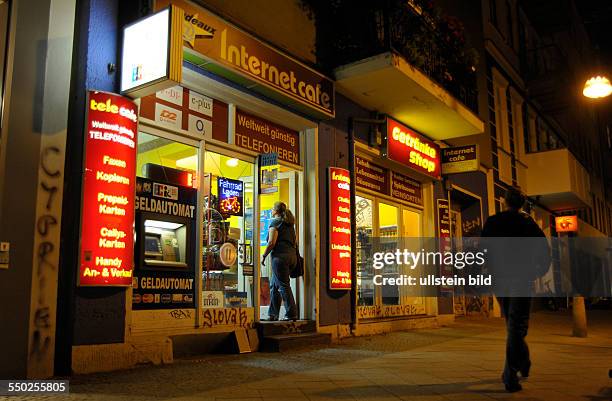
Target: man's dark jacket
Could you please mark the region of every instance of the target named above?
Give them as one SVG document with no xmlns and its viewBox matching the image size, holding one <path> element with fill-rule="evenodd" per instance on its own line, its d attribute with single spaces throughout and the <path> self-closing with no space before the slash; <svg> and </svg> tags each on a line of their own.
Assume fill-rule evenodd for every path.
<svg viewBox="0 0 612 401">
<path fill-rule="evenodd" d="M 481 246 L 488 249 L 487 262 L 487 269 L 496 276 L 498 283 L 506 282 L 508 286 L 516 286 L 518 281 L 526 284 L 543 275 L 548 271 L 550 260 L 550 249 L 544 233 L 533 219 L 527 213 L 516 211 L 503 211 L 488 218 L 483 228 L 481 236 L 486 238 L 482 239 Z"/>
</svg>

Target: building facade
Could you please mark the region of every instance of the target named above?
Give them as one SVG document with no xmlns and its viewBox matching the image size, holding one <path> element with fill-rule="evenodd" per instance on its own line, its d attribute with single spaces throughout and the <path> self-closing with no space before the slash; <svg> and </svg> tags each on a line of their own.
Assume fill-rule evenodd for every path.
<svg viewBox="0 0 612 401">
<path fill-rule="evenodd" d="M 554 217 L 576 214 L 580 220 L 578 236 L 610 236 L 610 204 L 605 191 L 604 162 L 595 151 L 601 125 L 584 126 L 595 111 L 583 103 L 572 117 L 562 111 L 574 103 L 554 104 L 545 87 L 555 88 L 548 67 L 560 65 L 546 41 L 589 44 L 580 29 L 562 32 L 544 28 L 536 17 L 544 12 L 528 2 L 484 0 L 371 2 L 166 0 L 123 2 L 117 0 L 49 1 L 0 1 L 0 18 L 7 23 L 2 42 L 0 173 L 0 292 L 3 302 L 2 323 L 12 329 L 3 333 L 2 351 L 15 365 L 2 364 L 2 377 L 37 377 L 127 368 L 142 363 L 168 363 L 181 356 L 227 347 L 254 351 L 267 340 L 261 322 L 268 315 L 271 262 L 261 263 L 273 204 L 281 200 L 294 212 L 300 253 L 305 259 L 305 275 L 291 280 L 301 321 L 279 326 L 273 334 L 310 330 L 328 339 L 447 324 L 459 315 L 499 313 L 494 299 L 440 288 L 433 292 L 378 285 L 376 276 L 395 278 L 405 273 L 403 266 L 388 266 L 376 272 L 372 264 L 373 250 L 403 248 L 415 240 L 442 238 L 442 246 L 452 249 L 451 239 L 477 237 L 486 218 L 501 209 L 503 193 L 510 186 L 521 186 L 529 196 L 532 214 L 549 236 L 555 236 Z M 127 29 L 152 16 L 169 15 L 169 36 L 178 35 L 178 55 L 167 52 L 178 74 L 171 85 L 131 91 L 128 83 L 140 80 L 145 67 L 125 60 L 151 51 L 161 41 L 127 43 Z M 93 150 L 100 131 L 112 129 L 91 117 L 108 110 L 118 101 L 137 112 L 130 164 Z M 91 266 L 101 263 L 99 271 L 118 271 L 120 264 L 94 255 L 105 246 L 127 250 L 128 280 L 117 286 Z M 556 265 L 539 284 L 541 289 L 557 285 L 564 255 L 556 249 Z M 133 215 L 134 241 L 128 233 L 104 223 L 122 215 Z M 124 198 L 112 194 L 124 184 L 135 189 Z M 93 191 L 87 178 L 100 158 Z M 564 10 L 581 26 L 570 1 Z M 574 84 L 581 82 L 580 69 L 574 65 Z M 351 186 L 333 184 L 338 175 Z M 551 165 L 559 178 L 550 181 Z M 337 188 L 347 191 L 340 201 Z"/>
</svg>

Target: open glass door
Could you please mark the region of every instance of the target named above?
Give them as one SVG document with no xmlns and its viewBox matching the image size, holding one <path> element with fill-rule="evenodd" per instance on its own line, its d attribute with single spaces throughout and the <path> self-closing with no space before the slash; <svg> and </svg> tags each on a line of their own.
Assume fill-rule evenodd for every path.
<svg viewBox="0 0 612 401">
<path fill-rule="evenodd" d="M 251 161 L 241 159 L 207 150 L 205 154 L 204 167 L 204 187 L 202 191 L 204 208 L 203 213 L 203 244 L 202 297 L 203 307 L 211 307 L 210 301 L 217 299 L 216 294 L 222 295 L 225 307 L 254 307 L 254 277 L 255 265 L 253 243 L 253 232 L 254 178 L 255 164 Z"/>
<path fill-rule="evenodd" d="M 284 166 L 280 166 L 278 177 L 278 190 L 274 192 L 260 195 L 260 255 L 262 255 L 267 245 L 267 236 L 270 223 L 272 219 L 272 210 L 275 202 L 280 201 L 285 203 L 287 207 L 294 215 L 296 220 L 295 227 L 299 248 L 303 256 L 303 239 L 301 235 L 301 224 L 302 212 L 299 200 L 299 187 L 301 172 Z M 266 258 L 266 264 L 261 266 L 260 273 L 260 319 L 266 319 L 268 316 L 268 311 L 270 303 L 270 284 L 272 272 L 271 267 L 271 258 Z M 300 320 L 305 317 L 304 287 L 304 276 L 299 278 L 290 280 L 292 290 L 297 306 Z M 286 314 L 284 302 L 280 311 L 280 318 L 283 318 Z"/>
</svg>

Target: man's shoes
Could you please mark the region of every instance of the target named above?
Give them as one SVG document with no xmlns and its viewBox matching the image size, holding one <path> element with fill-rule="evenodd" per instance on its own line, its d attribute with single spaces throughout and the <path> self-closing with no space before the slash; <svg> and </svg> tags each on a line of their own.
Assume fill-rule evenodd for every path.
<svg viewBox="0 0 612 401">
<path fill-rule="evenodd" d="M 508 375 L 505 371 L 501 377 L 503 383 L 504 383 L 506 391 L 510 392 L 511 393 L 517 392 L 522 390 L 522 386 L 520 384 L 516 375 L 516 374 L 512 375 Z"/>
<path fill-rule="evenodd" d="M 516 381 L 517 382 L 505 383 L 504 383 L 506 391 L 512 393 L 517 392 L 522 390 L 522 386 Z"/>
<path fill-rule="evenodd" d="M 522 378 L 528 378 L 529 376 L 530 371 L 531 363 L 529 360 L 520 370 L 519 372 L 520 372 Z"/>
</svg>

